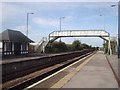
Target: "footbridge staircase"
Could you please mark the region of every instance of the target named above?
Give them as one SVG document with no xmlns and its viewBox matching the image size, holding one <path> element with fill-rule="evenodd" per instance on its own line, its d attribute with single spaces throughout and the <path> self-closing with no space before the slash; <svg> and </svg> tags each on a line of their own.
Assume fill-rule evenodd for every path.
<svg viewBox="0 0 120 90">
<path fill-rule="evenodd" d="M 44 53 L 45 52 L 45 48 L 49 41 L 48 41 L 47 37 L 43 37 L 38 43 L 35 47 L 35 52 L 39 52 L 39 53 L 43 52 Z"/>
</svg>

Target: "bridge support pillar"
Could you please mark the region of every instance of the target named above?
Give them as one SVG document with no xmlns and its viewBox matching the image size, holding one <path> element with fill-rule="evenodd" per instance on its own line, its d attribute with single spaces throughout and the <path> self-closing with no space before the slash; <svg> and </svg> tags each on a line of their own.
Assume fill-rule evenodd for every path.
<svg viewBox="0 0 120 90">
<path fill-rule="evenodd" d="M 106 43 L 104 39 L 103 42 L 103 47 L 104 55 L 106 52 L 105 43 Z"/>
<path fill-rule="evenodd" d="M 112 55 L 111 45 L 110 41 L 110 37 L 109 36 L 108 45 L 108 54 L 111 55 Z"/>
<path fill-rule="evenodd" d="M 43 46 L 43 50 L 42 50 L 44 54 L 45 52 L 45 46 Z"/>
</svg>

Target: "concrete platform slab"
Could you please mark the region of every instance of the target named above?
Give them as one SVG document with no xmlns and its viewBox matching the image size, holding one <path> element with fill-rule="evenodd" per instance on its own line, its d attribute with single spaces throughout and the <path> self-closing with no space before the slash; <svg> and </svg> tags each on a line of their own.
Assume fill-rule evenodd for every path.
<svg viewBox="0 0 120 90">
<path fill-rule="evenodd" d="M 116 55 L 110 55 L 112 56 L 107 56 L 107 57 L 113 68 L 113 70 L 114 70 L 116 75 L 118 76 L 118 56 Z"/>
<path fill-rule="evenodd" d="M 70 81 L 66 83 L 62 88 L 118 88 L 118 84 L 109 65 L 105 56 L 103 53 L 104 52 L 99 51 L 80 71 L 70 80 L 68 80 Z"/>
</svg>

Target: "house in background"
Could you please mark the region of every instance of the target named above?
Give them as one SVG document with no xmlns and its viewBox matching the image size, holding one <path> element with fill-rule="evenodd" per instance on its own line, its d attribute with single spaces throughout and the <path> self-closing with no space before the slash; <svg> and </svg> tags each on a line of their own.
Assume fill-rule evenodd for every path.
<svg viewBox="0 0 120 90">
<path fill-rule="evenodd" d="M 19 31 L 17 31 L 8 29 L 4 31 L 0 34 L 1 39 L 0 37 L 0 40 L 2 48 L 2 57 L 8 56 L 12 56 L 21 55 L 28 54 L 29 52 L 29 43 L 35 42 L 33 41 L 26 36 L 22 33 Z"/>
</svg>

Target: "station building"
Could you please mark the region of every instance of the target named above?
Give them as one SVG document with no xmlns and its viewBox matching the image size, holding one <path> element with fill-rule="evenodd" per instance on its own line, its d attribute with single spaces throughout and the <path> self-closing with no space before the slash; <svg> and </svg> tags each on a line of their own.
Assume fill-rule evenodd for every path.
<svg viewBox="0 0 120 90">
<path fill-rule="evenodd" d="M 10 30 L 12 29 L 8 29 L 6 30 L 1 33 L 0 34 L 0 50 L 2 57 L 11 56 L 15 56 L 29 54 L 29 43 L 33 43 L 35 41 L 33 41 L 26 36 L 22 33 L 20 31 Z"/>
</svg>

